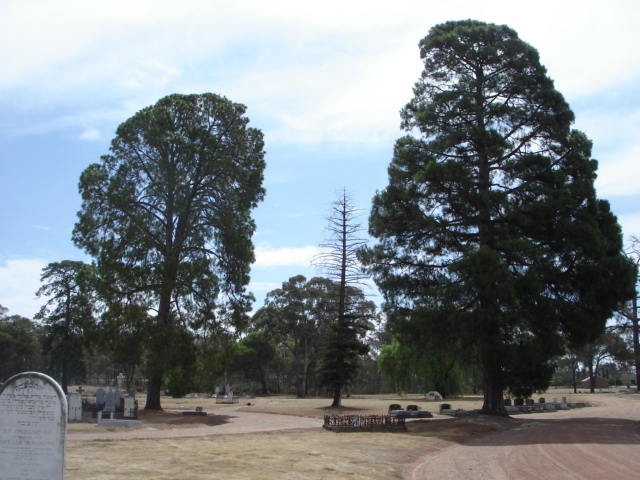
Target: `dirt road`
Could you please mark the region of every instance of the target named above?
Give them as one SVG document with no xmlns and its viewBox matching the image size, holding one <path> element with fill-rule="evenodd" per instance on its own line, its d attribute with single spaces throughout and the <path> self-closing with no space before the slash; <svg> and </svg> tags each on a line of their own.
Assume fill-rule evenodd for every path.
<svg viewBox="0 0 640 480">
<path fill-rule="evenodd" d="M 102 429 L 98 431 L 69 431 L 66 438 L 68 442 L 101 440 L 120 440 L 166 438 L 179 438 L 264 432 L 279 430 L 318 428 L 322 426 L 322 420 L 295 416 L 245 412 L 240 412 L 234 409 L 227 412 L 223 422 L 217 423 L 213 426 L 207 425 L 185 426 L 169 429 L 146 426 L 139 428 L 120 427 L 108 430 Z"/>
<path fill-rule="evenodd" d="M 526 480 L 531 479 L 594 479 L 602 480 L 618 478 L 631 479 L 640 477 L 640 394 L 629 394 L 617 396 L 591 396 L 593 406 L 581 409 L 518 416 L 516 427 L 499 431 L 477 438 L 466 444 L 445 449 L 420 459 L 414 463 L 408 474 L 410 480 L 443 479 L 489 479 L 493 480 L 512 479 Z"/>
</svg>

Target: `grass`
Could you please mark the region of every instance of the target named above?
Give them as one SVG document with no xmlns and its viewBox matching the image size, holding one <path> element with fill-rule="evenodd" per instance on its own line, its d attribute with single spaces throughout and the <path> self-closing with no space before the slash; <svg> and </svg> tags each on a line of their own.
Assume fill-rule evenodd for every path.
<svg viewBox="0 0 640 480">
<path fill-rule="evenodd" d="M 292 430 L 262 433 L 216 435 L 194 438 L 168 438 L 131 440 L 68 442 L 66 453 L 66 480 L 149 479 L 282 479 L 400 479 L 414 461 L 427 454 L 468 440 L 496 428 L 492 425 L 437 419 L 409 422 L 409 431 L 405 433 L 334 433 L 320 429 Z M 162 399 L 165 415 L 147 415 L 144 419 L 145 426 L 153 428 L 180 428 L 185 425 L 205 421 L 201 418 L 176 415 L 180 410 L 192 410 L 201 405 L 209 414 L 207 421 L 215 423 L 215 416 L 232 414 L 235 409 L 257 412 L 286 414 L 321 418 L 326 413 L 385 413 L 390 403 L 417 404 L 426 410 L 437 412 L 440 402 L 428 402 L 418 395 L 390 396 L 357 396 L 345 399 L 341 409 L 329 409 L 329 399 L 299 399 L 278 396 L 244 400 L 238 405 L 216 405 L 213 399 Z M 482 399 L 478 397 L 447 399 L 453 408 L 471 409 L 479 408 Z M 103 427 L 87 424 L 69 424 L 69 431 L 93 431 Z M 546 393 L 548 397 L 567 395 L 553 392 Z"/>
</svg>

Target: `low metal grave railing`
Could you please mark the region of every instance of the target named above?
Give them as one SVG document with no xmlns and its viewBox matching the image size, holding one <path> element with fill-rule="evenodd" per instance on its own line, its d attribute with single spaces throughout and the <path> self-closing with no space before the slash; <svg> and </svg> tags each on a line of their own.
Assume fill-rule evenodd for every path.
<svg viewBox="0 0 640 480">
<path fill-rule="evenodd" d="M 405 431 L 405 418 L 387 415 L 324 415 L 324 421 L 323 428 L 332 431 L 340 432 L 353 431 Z"/>
</svg>

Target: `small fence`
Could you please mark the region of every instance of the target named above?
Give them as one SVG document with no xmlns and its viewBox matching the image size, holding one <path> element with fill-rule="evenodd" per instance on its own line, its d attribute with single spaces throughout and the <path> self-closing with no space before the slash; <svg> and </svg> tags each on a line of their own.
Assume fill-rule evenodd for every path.
<svg viewBox="0 0 640 480">
<path fill-rule="evenodd" d="M 405 418 L 387 415 L 325 415 L 323 427 L 328 430 L 337 432 L 360 431 L 405 431 Z"/>
</svg>

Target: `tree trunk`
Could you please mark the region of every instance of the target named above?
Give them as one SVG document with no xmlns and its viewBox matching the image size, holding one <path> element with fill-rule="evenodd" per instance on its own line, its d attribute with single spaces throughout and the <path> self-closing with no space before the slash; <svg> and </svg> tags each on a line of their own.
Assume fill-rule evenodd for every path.
<svg viewBox="0 0 640 480">
<path fill-rule="evenodd" d="M 590 392 L 593 393 L 595 392 L 595 378 L 593 364 L 593 357 L 591 357 L 591 361 L 589 362 L 588 369 L 589 374 Z"/>
<path fill-rule="evenodd" d="M 634 295 L 632 302 L 632 310 L 631 314 L 632 320 L 633 344 L 634 352 L 635 365 L 636 375 L 636 390 L 640 393 L 640 352 L 639 329 L 638 318 L 637 295 L 637 291 Z"/>
<path fill-rule="evenodd" d="M 150 376 L 147 391 L 147 397 L 145 406 L 145 410 L 162 410 L 161 406 L 160 397 L 161 390 L 162 384 L 162 376 L 157 374 Z"/>
<path fill-rule="evenodd" d="M 337 384 L 334 387 L 333 401 L 331 405 L 331 407 L 341 407 L 341 385 Z"/>
<path fill-rule="evenodd" d="M 508 414 L 505 408 L 503 394 L 504 386 L 502 382 L 498 366 L 494 359 L 491 359 L 486 362 L 484 370 L 484 395 L 482 413 L 491 415 L 508 416 Z"/>
</svg>

